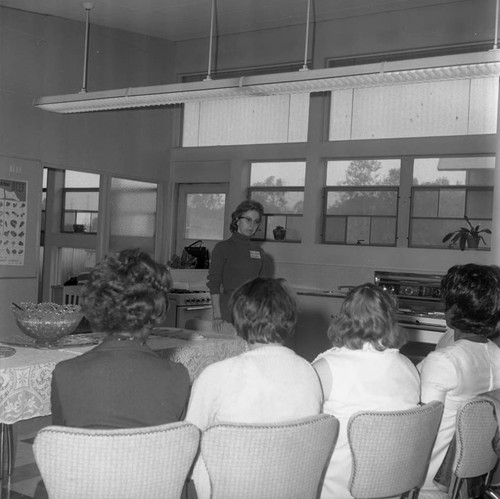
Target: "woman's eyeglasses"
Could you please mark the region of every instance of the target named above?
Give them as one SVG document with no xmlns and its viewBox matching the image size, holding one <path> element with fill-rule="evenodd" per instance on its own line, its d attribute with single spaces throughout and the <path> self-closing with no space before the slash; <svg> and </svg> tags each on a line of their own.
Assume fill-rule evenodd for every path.
<svg viewBox="0 0 500 499">
<path fill-rule="evenodd" d="M 242 216 L 238 218 L 241 220 L 244 220 L 248 225 L 253 226 L 259 226 L 261 222 L 260 218 L 255 220 L 249 217 L 246 217 Z"/>
</svg>

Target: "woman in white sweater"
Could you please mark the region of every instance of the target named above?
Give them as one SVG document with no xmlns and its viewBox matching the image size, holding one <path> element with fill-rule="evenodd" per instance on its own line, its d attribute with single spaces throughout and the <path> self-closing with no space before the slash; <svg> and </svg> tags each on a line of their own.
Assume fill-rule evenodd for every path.
<svg viewBox="0 0 500 499">
<path fill-rule="evenodd" d="M 297 318 L 297 306 L 294 298 L 282 279 L 257 278 L 241 286 L 232 296 L 230 304 L 234 324 L 238 334 L 249 343 L 249 351 L 239 355 L 208 366 L 194 382 L 185 419 L 203 429 L 212 424 L 220 422 L 265 423 L 288 421 L 318 414 L 321 408 L 322 394 L 318 378 L 311 365 L 283 344 L 293 333 Z M 210 496 L 208 477 L 203 463 L 198 459 L 193 476 L 199 499 Z"/>
<path fill-rule="evenodd" d="M 348 486 L 352 468 L 352 459 L 347 434 L 347 424 L 350 417 L 356 412 L 364 410 L 385 411 L 407 409 L 418 406 L 420 393 L 419 378 L 417 370 L 410 360 L 400 353 L 398 349 L 404 344 L 406 336 L 398 326 L 396 318 L 397 303 L 395 297 L 378 286 L 368 283 L 353 289 L 346 298 L 338 315 L 328 330 L 328 335 L 334 347 L 320 355 L 313 364 L 321 380 L 325 400 L 323 408 L 323 412 L 335 415 L 340 421 L 339 435 L 325 478 L 320 499 L 345 499 L 351 497 Z"/>
</svg>

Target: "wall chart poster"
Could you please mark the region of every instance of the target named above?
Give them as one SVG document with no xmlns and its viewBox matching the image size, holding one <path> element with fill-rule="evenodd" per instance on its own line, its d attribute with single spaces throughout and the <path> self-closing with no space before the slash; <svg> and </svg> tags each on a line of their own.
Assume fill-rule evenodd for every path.
<svg viewBox="0 0 500 499">
<path fill-rule="evenodd" d="M 0 177 L 0 265 L 24 265 L 26 241 L 27 199 L 27 182 L 2 179 Z"/>
</svg>

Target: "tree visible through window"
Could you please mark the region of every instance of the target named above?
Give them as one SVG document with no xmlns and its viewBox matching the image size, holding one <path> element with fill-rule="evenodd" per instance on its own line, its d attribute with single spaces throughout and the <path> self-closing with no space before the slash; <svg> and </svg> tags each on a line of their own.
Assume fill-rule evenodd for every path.
<svg viewBox="0 0 500 499">
<path fill-rule="evenodd" d="M 396 244 L 397 213 L 400 176 L 400 160 L 357 159 L 349 161 L 328 161 L 327 166 L 327 187 L 325 191 L 325 200 L 323 242 L 343 244 L 363 244 L 392 246 Z"/>
<path fill-rule="evenodd" d="M 249 190 L 251 199 L 258 201 L 263 205 L 265 214 L 264 219 L 255 237 L 261 239 L 300 242 L 302 235 L 302 226 L 304 202 L 305 162 L 295 162 L 251 163 L 251 186 Z"/>
</svg>

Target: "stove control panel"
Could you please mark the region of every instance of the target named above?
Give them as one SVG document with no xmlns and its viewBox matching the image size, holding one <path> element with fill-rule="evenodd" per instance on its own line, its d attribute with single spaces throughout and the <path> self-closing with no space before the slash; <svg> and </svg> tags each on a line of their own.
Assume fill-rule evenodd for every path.
<svg viewBox="0 0 500 499">
<path fill-rule="evenodd" d="M 168 299 L 172 302 L 179 306 L 188 306 L 203 305 L 207 305 L 211 304 L 211 297 L 208 291 L 185 290 L 179 289 L 170 289 L 168 295 Z"/>
<path fill-rule="evenodd" d="M 440 285 L 441 281 L 441 276 L 437 275 L 383 272 L 382 272 L 375 272 L 375 283 L 385 289 L 390 291 L 399 297 L 420 299 L 424 299 L 434 301 L 439 301 L 441 293 Z"/>
</svg>

